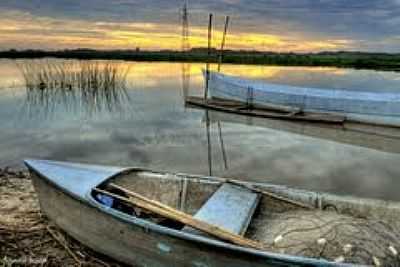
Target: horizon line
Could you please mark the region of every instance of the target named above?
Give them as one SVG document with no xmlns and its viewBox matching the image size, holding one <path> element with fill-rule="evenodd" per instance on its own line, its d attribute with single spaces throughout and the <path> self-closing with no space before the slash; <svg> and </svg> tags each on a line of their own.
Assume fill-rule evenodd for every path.
<svg viewBox="0 0 400 267">
<path fill-rule="evenodd" d="M 206 47 L 194 47 L 188 50 L 184 51 L 177 49 L 153 49 L 132 48 L 120 49 L 100 49 L 92 48 L 83 47 L 79 48 L 53 49 L 40 49 L 28 48 L 24 49 L 12 48 L 1 50 L 0 49 L 0 53 L 12 53 L 35 52 L 53 53 L 81 51 L 96 52 L 124 52 L 147 53 L 167 52 L 178 53 L 184 53 L 200 51 L 206 51 L 209 49 Z M 366 54 L 375 54 L 396 55 L 400 54 L 400 52 L 383 52 L 355 50 L 331 50 L 310 52 L 280 51 L 267 50 L 247 49 L 224 49 L 223 52 L 246 53 L 276 54 L 292 54 L 296 55 L 319 54 L 342 54 L 346 53 L 351 54 L 351 53 Z M 221 50 L 217 48 L 211 48 L 211 51 L 220 52 Z"/>
</svg>

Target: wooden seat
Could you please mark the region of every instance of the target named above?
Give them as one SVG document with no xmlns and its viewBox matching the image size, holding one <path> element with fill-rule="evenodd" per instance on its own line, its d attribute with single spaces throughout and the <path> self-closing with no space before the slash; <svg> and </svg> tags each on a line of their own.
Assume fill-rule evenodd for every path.
<svg viewBox="0 0 400 267">
<path fill-rule="evenodd" d="M 219 227 L 236 234 L 240 235 L 244 235 L 246 231 L 260 199 L 260 195 L 246 188 L 228 183 L 224 183 L 207 201 L 198 211 L 194 216 L 195 218 Z M 204 235 L 202 232 L 187 226 L 182 231 Z"/>
</svg>

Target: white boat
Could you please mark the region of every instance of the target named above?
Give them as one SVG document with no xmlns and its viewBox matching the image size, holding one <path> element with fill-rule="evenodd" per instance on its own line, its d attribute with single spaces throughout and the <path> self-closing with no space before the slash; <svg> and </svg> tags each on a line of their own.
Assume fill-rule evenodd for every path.
<svg viewBox="0 0 400 267">
<path fill-rule="evenodd" d="M 261 105 L 286 107 L 300 110 L 302 112 L 326 113 L 340 115 L 344 116 L 347 121 L 351 121 L 389 126 L 400 127 L 400 93 L 377 92 L 363 91 L 356 91 L 333 89 L 309 88 L 269 83 L 241 78 L 211 71 L 209 74 L 209 96 L 213 98 L 226 99 L 243 102 L 249 105 Z"/>
</svg>

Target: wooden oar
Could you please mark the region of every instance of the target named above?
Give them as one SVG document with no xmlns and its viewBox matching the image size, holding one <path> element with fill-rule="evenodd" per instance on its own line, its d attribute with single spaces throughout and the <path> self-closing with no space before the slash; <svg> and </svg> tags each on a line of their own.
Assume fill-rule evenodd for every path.
<svg viewBox="0 0 400 267">
<path fill-rule="evenodd" d="M 120 190 L 127 194 L 130 198 L 123 197 L 116 194 L 111 193 L 107 191 L 95 188 L 94 191 L 107 195 L 124 202 L 141 208 L 154 213 L 179 222 L 201 231 L 219 239 L 230 242 L 237 245 L 262 250 L 266 250 L 266 246 L 259 242 L 244 238 L 241 236 L 230 232 L 219 227 L 197 219 L 190 215 L 158 202 L 147 198 L 142 195 L 135 193 L 117 185 L 111 183 L 109 186 Z"/>
</svg>

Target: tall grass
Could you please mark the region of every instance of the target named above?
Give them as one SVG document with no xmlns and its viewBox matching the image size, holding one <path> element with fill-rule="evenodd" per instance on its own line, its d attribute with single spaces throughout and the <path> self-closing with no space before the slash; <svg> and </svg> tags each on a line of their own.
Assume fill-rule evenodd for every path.
<svg viewBox="0 0 400 267">
<path fill-rule="evenodd" d="M 126 90 L 127 86 L 126 80 L 129 68 L 122 64 L 115 62 L 77 61 L 55 60 L 30 60 L 18 62 L 17 64 L 22 74 L 25 84 L 27 92 L 27 102 L 30 112 L 44 112 L 48 113 L 53 112 L 61 106 L 68 111 L 83 111 L 89 114 L 106 110 L 110 112 L 118 111 L 130 100 Z"/>
</svg>

